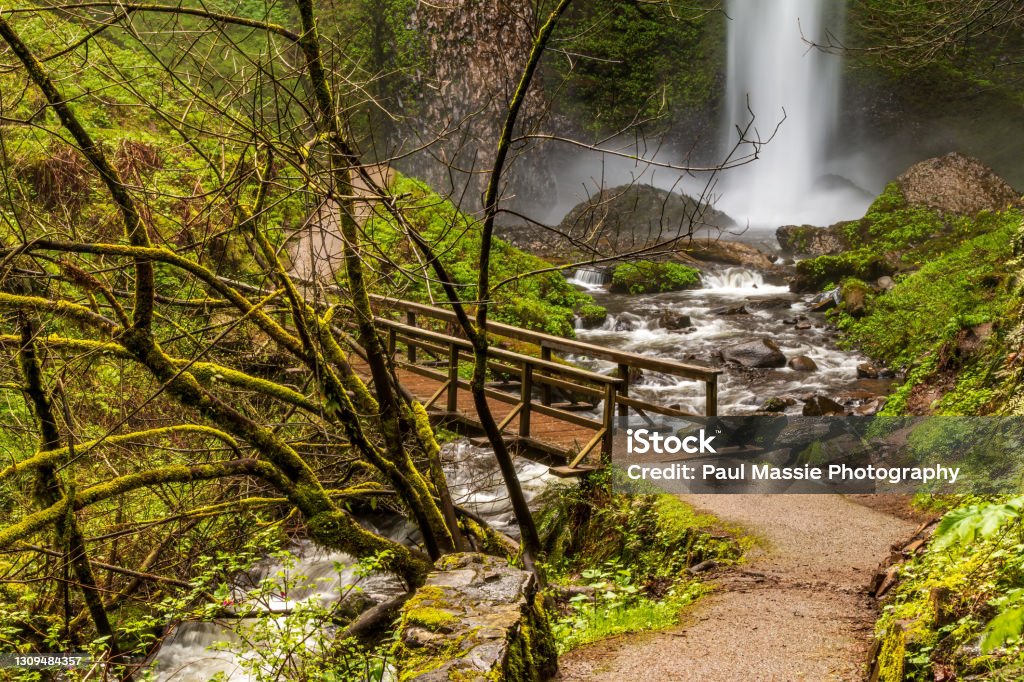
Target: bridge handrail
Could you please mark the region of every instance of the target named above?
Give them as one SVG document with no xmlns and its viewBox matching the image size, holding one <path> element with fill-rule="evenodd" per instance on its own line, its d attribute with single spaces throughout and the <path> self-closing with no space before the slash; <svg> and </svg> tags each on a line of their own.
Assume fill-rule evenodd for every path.
<svg viewBox="0 0 1024 682">
<path fill-rule="evenodd" d="M 542 349 L 546 348 L 565 353 L 585 355 L 623 365 L 664 373 L 696 381 L 715 382 L 723 372 L 719 369 L 699 366 L 676 361 L 650 357 L 600 346 L 572 339 L 568 339 L 496 322 L 488 322 L 488 331 L 494 334 L 535 344 Z M 447 322 L 458 323 L 454 312 L 425 304 L 373 295 L 372 299 L 383 307 L 422 315 Z"/>
</svg>

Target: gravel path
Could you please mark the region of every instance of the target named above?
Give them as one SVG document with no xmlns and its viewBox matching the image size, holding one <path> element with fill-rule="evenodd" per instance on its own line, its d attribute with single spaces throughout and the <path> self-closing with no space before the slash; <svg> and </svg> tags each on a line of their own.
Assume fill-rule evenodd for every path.
<svg viewBox="0 0 1024 682">
<path fill-rule="evenodd" d="M 743 565 L 725 572 L 715 581 L 716 591 L 698 602 L 676 629 L 605 640 L 562 656 L 560 681 L 618 681 L 622 680 L 720 682 L 745 681 L 770 682 L 862 680 L 866 653 L 876 612 L 865 590 L 875 568 L 890 552 L 890 545 L 911 535 L 917 524 L 873 509 L 839 495 L 690 495 L 681 499 L 726 521 L 738 525 L 760 540 Z"/>
</svg>

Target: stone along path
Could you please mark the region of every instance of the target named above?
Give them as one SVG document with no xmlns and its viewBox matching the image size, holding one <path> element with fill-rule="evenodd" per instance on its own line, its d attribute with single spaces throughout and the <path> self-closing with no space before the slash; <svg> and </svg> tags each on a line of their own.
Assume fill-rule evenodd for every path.
<svg viewBox="0 0 1024 682">
<path fill-rule="evenodd" d="M 889 553 L 891 544 L 907 538 L 916 529 L 916 523 L 874 510 L 840 495 L 690 495 L 681 499 L 730 523 L 737 524 L 758 540 L 744 564 L 726 571 L 713 583 L 716 589 L 685 614 L 682 625 L 670 630 L 622 637 L 581 648 L 562 657 L 560 681 L 618 681 L 625 680 L 717 682 L 769 682 L 861 680 L 876 611 L 866 590 L 875 568 Z"/>
</svg>

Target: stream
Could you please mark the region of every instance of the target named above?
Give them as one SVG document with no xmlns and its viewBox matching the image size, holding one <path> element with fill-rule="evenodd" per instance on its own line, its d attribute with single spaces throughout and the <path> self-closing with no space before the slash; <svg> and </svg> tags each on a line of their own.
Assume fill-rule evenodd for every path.
<svg viewBox="0 0 1024 682">
<path fill-rule="evenodd" d="M 651 295 L 610 294 L 604 287 L 605 275 L 597 271 L 578 271 L 571 281 L 587 291 L 610 312 L 601 328 L 577 330 L 577 337 L 588 342 L 657 357 L 721 367 L 717 354 L 724 345 L 770 337 L 788 358 L 805 354 L 819 367 L 815 372 L 798 372 L 788 368 L 747 370 L 730 365 L 720 379 L 720 411 L 724 414 L 746 414 L 757 411 L 768 397 L 793 397 L 788 413 L 800 414 L 802 397 L 818 394 L 849 402 L 886 392 L 885 383 L 857 378 L 857 365 L 866 358 L 838 348 L 833 330 L 826 324 L 823 313 L 809 312 L 809 297 L 791 293 L 787 287 L 770 284 L 757 272 L 733 266 L 706 271 L 701 289 Z M 288 548 L 294 557 L 290 562 L 266 559 L 238 578 L 232 590 L 234 603 L 245 604 L 247 592 L 269 577 L 281 575 L 299 583 L 288 588 L 289 593 L 261 598 L 257 607 L 271 616 L 263 621 L 262 637 L 273 639 L 275 629 L 288 627 L 288 614 L 305 599 L 329 607 L 360 599 L 363 607 L 388 600 L 403 590 L 399 580 L 381 574 L 358 575 L 351 555 L 325 551 L 303 541 Z M 208 622 L 188 621 L 177 624 L 153 658 L 157 682 L 204 682 L 219 673 L 225 682 L 249 682 L 255 678 L 245 670 L 245 664 L 259 656 L 260 642 L 239 638 L 239 619 Z M 509 501 L 491 452 L 463 440 L 447 444 L 441 452 L 455 502 L 484 518 L 493 528 L 512 537 L 519 536 Z M 648 372 L 630 388 L 633 394 L 665 404 L 676 404 L 699 412 L 703 410 L 703 384 Z M 379 515 L 361 520 L 367 528 L 410 546 L 419 545 L 419 531 L 403 517 Z M 546 466 L 518 458 L 517 467 L 528 500 L 534 503 L 552 479 Z M 661 324 L 665 313 L 689 315 L 690 326 L 676 332 Z M 579 358 L 575 359 L 594 371 L 613 372 L 614 364 Z"/>
<path fill-rule="evenodd" d="M 768 338 L 776 343 L 787 358 L 804 355 L 819 367 L 815 372 L 799 372 L 789 368 L 771 369 L 746 369 L 730 365 L 719 379 L 720 413 L 738 415 L 756 412 L 769 397 L 786 397 L 796 401 L 785 410 L 793 415 L 802 412 L 801 397 L 824 395 L 854 407 L 888 391 L 888 381 L 858 378 L 857 366 L 867 361 L 863 355 L 838 348 L 835 330 L 826 323 L 824 313 L 811 312 L 811 296 L 791 293 L 787 287 L 766 283 L 761 274 L 741 267 L 725 267 L 705 272 L 701 289 L 650 295 L 611 294 L 604 288 L 602 274 L 594 271 L 577 272 L 571 281 L 585 289 L 610 312 L 603 325 L 595 329 L 577 329 L 577 337 L 588 342 L 649 356 L 718 367 L 723 365 L 717 354 L 727 345 Z M 704 384 L 647 372 L 629 391 L 642 398 L 703 413 Z M 691 331 L 667 329 L 661 322 L 665 313 L 689 315 Z M 613 364 L 578 357 L 580 363 L 595 371 L 612 372 Z"/>
</svg>

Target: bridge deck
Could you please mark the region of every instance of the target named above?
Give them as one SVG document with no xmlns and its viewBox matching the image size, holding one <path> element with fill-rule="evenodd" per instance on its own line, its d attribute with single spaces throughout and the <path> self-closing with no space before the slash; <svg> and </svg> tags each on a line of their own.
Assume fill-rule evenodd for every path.
<svg viewBox="0 0 1024 682">
<path fill-rule="evenodd" d="M 629 394 L 630 378 L 634 369 L 667 374 L 706 384 L 705 416 L 717 415 L 717 381 L 720 370 L 642 356 L 496 323 L 488 326 L 490 335 L 511 343 L 492 345 L 488 357 L 487 401 L 492 414 L 509 443 L 529 457 L 553 465 L 553 473 L 570 476 L 585 473 L 610 456 L 616 418 L 626 419 L 631 412 L 653 424 L 650 414 L 680 417 L 702 416 L 682 411 L 678 406 L 657 404 Z M 481 430 L 481 425 L 466 375 L 473 363 L 473 347 L 459 332 L 451 311 L 406 301 L 376 299 L 382 310 L 375 322 L 386 341 L 402 387 L 427 407 L 433 418 Z M 593 357 L 614 363 L 618 370 L 611 376 L 592 372 L 558 359 L 555 354 Z M 536 355 L 506 349 L 510 347 L 531 349 Z M 369 375 L 366 365 L 354 367 L 363 376 Z M 404 321 L 395 320 L 394 313 L 404 314 Z"/>
</svg>

